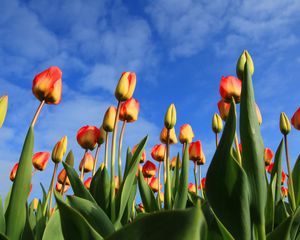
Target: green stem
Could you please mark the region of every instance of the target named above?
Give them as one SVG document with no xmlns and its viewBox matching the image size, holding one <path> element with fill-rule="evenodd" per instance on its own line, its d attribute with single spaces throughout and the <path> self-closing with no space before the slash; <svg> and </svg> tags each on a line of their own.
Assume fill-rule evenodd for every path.
<svg viewBox="0 0 300 240">
<path fill-rule="evenodd" d="M 199 165 L 199 184 L 202 198 L 205 199 L 204 193 L 201 182 L 201 177 L 202 179 L 201 174 L 201 165 Z"/>
<path fill-rule="evenodd" d="M 50 201 L 49 206 L 49 210 L 48 214 L 49 213 L 48 217 L 50 218 L 51 216 L 52 200 L 52 196 L 54 188 L 54 181 L 56 174 L 57 169 L 58 167 L 58 163 L 55 163 L 55 164 L 52 177 L 51 182 L 48 193 L 49 195 Z"/>
<path fill-rule="evenodd" d="M 161 208 L 160 193 L 160 185 L 161 171 L 161 162 L 159 162 L 158 171 L 158 198 L 159 208 Z"/>
<path fill-rule="evenodd" d="M 215 138 L 216 148 L 217 148 L 219 140 L 218 139 L 218 133 L 215 133 Z"/>
<path fill-rule="evenodd" d="M 105 162 L 104 162 L 106 170 L 108 167 L 108 138 L 109 132 L 106 132 L 105 145 L 105 157 L 104 155 Z"/>
<path fill-rule="evenodd" d="M 166 177 L 165 175 L 166 180 L 165 185 L 165 201 L 164 208 L 167 209 L 171 209 L 171 195 L 170 174 L 170 170 L 169 165 L 170 167 L 169 160 L 169 155 L 170 147 L 169 143 L 170 135 L 170 131 L 168 128 L 167 133 L 166 151 L 165 171 Z"/>
<path fill-rule="evenodd" d="M 119 101 L 117 106 L 116 117 L 115 117 L 113 133 L 112 137 L 111 156 L 111 189 L 110 193 L 111 207 L 111 218 L 112 222 L 114 222 L 116 218 L 115 199 L 115 183 L 114 179 L 115 175 L 115 160 L 116 142 L 116 137 L 117 133 L 118 123 L 120 108 L 120 101 Z"/>
<path fill-rule="evenodd" d="M 237 158 L 239 159 L 237 159 L 240 165 L 242 165 L 242 160 L 241 155 L 238 144 L 238 138 L 236 132 L 235 135 L 234 141 L 237 154 Z"/>
<path fill-rule="evenodd" d="M 31 123 L 31 127 L 34 128 L 35 125 L 38 117 L 39 116 L 42 109 L 45 103 L 45 100 L 41 101 L 36 111 Z"/>
<path fill-rule="evenodd" d="M 84 178 L 84 174 L 85 160 L 86 162 L 85 156 L 88 150 L 86 148 L 83 158 L 83 162 L 81 170 L 80 178 L 83 183 Z"/>
<path fill-rule="evenodd" d="M 100 144 L 98 144 L 96 149 L 95 158 L 93 169 L 92 173 L 92 177 L 95 175 L 96 171 L 96 167 L 99 155 L 100 148 Z"/>
<path fill-rule="evenodd" d="M 198 190 L 197 175 L 197 161 L 194 161 L 194 178 L 196 190 L 196 195 L 198 195 Z"/>
<path fill-rule="evenodd" d="M 121 130 L 119 141 L 118 156 L 118 169 L 119 181 L 121 185 L 122 179 L 122 146 L 124 134 L 124 132 L 127 121 L 125 120 L 123 123 Z"/>
</svg>

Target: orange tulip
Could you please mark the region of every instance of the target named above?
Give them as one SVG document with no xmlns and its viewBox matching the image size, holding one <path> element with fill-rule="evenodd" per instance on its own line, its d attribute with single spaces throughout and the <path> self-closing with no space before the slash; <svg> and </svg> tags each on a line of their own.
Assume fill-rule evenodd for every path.
<svg viewBox="0 0 300 240">
<path fill-rule="evenodd" d="M 266 166 L 270 165 L 271 162 L 273 157 L 273 153 L 271 149 L 269 148 L 265 148 L 264 151 L 264 158 L 265 164 Z"/>
<path fill-rule="evenodd" d="M 270 163 L 269 165 L 265 167 L 266 171 L 270 174 L 272 173 L 272 168 L 273 170 L 274 163 Z M 286 178 L 286 174 L 282 171 L 281 176 L 281 182 L 284 183 Z"/>
<path fill-rule="evenodd" d="M 188 186 L 188 191 L 192 193 L 196 193 L 196 188 L 195 184 L 191 183 L 189 183 Z"/>
<path fill-rule="evenodd" d="M 79 129 L 79 130 L 77 133 L 77 140 L 78 144 L 84 149 L 94 150 L 92 149 L 94 149 L 96 145 L 100 135 L 100 129 L 95 126 L 88 126 L 88 125 Z"/>
<path fill-rule="evenodd" d="M 40 170 L 38 171 L 42 171 L 46 168 L 50 155 L 50 153 L 48 152 L 38 152 L 34 154 L 32 158 L 32 163 L 35 169 Z"/>
<path fill-rule="evenodd" d="M 165 156 L 166 148 L 164 144 L 156 144 L 152 149 L 151 154 L 152 158 L 157 161 L 160 162 L 164 161 Z"/>
<path fill-rule="evenodd" d="M 112 132 L 114 128 L 114 122 L 116 117 L 116 113 L 117 109 L 115 107 L 111 106 L 110 106 L 105 113 L 103 120 L 102 126 L 105 131 L 108 132 Z"/>
<path fill-rule="evenodd" d="M 291 122 L 295 129 L 300 130 L 300 106 L 294 114 L 291 120 Z"/>
<path fill-rule="evenodd" d="M 170 164 L 170 167 L 173 171 L 175 169 L 177 160 L 177 156 L 173 157 Z M 179 159 L 179 168 L 181 168 L 181 163 Z"/>
<path fill-rule="evenodd" d="M 202 149 L 201 158 L 197 161 L 197 165 L 204 165 L 206 161 L 206 158 L 204 153 Z"/>
<path fill-rule="evenodd" d="M 119 119 L 122 121 L 133 122 L 137 120 L 138 118 L 138 117 L 140 106 L 139 102 L 135 99 L 133 98 L 131 98 L 121 104 L 120 109 Z"/>
<path fill-rule="evenodd" d="M 230 103 L 225 102 L 223 99 L 218 102 L 218 107 L 220 115 L 222 119 L 222 120 L 226 121 L 227 118 L 229 114 L 230 107 Z"/>
<path fill-rule="evenodd" d="M 194 139 L 194 134 L 192 128 L 189 124 L 183 124 L 180 128 L 179 139 L 182 144 L 187 143 L 193 142 L 192 141 L 193 137 Z"/>
<path fill-rule="evenodd" d="M 33 81 L 32 90 L 32 91 L 36 98 L 37 98 L 41 101 L 45 101 L 45 103 L 50 104 L 57 104 L 61 101 L 62 85 L 62 73 L 60 69 L 57 67 L 53 66 L 36 75 Z"/>
<path fill-rule="evenodd" d="M 241 90 L 242 84 L 241 80 L 233 76 L 228 76 L 226 77 L 222 76 L 220 83 L 220 94 L 223 99 L 228 102 L 232 100 L 230 99 L 233 97 L 236 103 L 240 102 Z"/>
<path fill-rule="evenodd" d="M 146 159 L 146 152 L 147 151 L 143 150 L 140 161 L 140 163 L 143 163 Z M 136 145 L 132 148 L 132 156 L 134 154 L 138 146 L 138 144 Z"/>
<path fill-rule="evenodd" d="M 93 170 L 93 168 L 95 160 L 91 153 L 90 154 L 89 152 L 85 154 L 80 163 L 79 167 L 79 171 L 83 170 L 82 169 L 82 167 L 84 168 L 84 172 L 89 172 Z"/>
<path fill-rule="evenodd" d="M 114 179 L 115 183 L 115 191 L 117 192 L 118 191 L 120 187 L 120 183 L 118 175 L 117 177 L 116 175 Z"/>
<path fill-rule="evenodd" d="M 201 162 L 201 165 L 205 163 L 203 161 L 203 157 L 202 146 L 200 140 L 190 143 L 189 148 L 189 156 L 190 160 L 191 160 L 195 162 Z"/>
<path fill-rule="evenodd" d="M 149 185 L 153 192 L 158 192 L 159 188 L 158 190 L 158 178 L 154 177 L 152 177 L 150 181 Z M 161 190 L 162 186 L 160 183 L 160 188 Z"/>
<path fill-rule="evenodd" d="M 288 189 L 286 187 L 282 186 L 281 189 L 281 190 L 283 197 L 287 197 L 288 195 Z"/>
<path fill-rule="evenodd" d="M 84 186 L 88 189 L 90 189 L 90 187 L 92 179 L 90 176 L 89 178 L 87 178 L 84 182 Z"/>
<path fill-rule="evenodd" d="M 177 143 L 177 139 L 176 135 L 175 130 L 174 128 L 171 128 L 169 133 L 169 144 L 175 144 Z M 168 129 L 165 127 L 164 127 L 161 132 L 160 137 L 160 141 L 165 144 L 167 143 L 167 133 Z"/>
<path fill-rule="evenodd" d="M 61 184 L 65 183 L 63 182 L 66 181 L 66 185 L 70 185 L 70 181 L 68 177 L 67 178 L 67 174 L 65 169 L 62 169 L 60 173 L 59 173 L 57 177 L 57 181 Z"/>
<path fill-rule="evenodd" d="M 13 181 L 15 180 L 13 179 L 15 179 L 18 168 L 18 163 L 16 163 L 12 169 L 10 175 L 10 180 Z"/>
<path fill-rule="evenodd" d="M 142 169 L 143 176 L 146 178 L 149 178 L 155 176 L 156 172 L 157 169 L 155 164 L 148 160 L 144 165 Z"/>
<path fill-rule="evenodd" d="M 62 161 L 63 157 L 66 152 L 67 148 L 67 136 L 64 136 L 61 140 L 57 142 L 53 149 L 52 154 L 52 158 L 53 162 L 58 163 Z"/>
<path fill-rule="evenodd" d="M 118 101 L 125 101 L 131 98 L 135 89 L 136 83 L 136 76 L 134 72 L 124 72 L 122 74 L 115 91 L 115 96 Z"/>
<path fill-rule="evenodd" d="M 55 188 L 57 192 L 61 192 L 61 191 L 63 184 L 62 184 L 58 182 L 57 181 Z M 63 193 L 67 192 L 70 187 L 70 185 L 65 185 Z"/>
</svg>

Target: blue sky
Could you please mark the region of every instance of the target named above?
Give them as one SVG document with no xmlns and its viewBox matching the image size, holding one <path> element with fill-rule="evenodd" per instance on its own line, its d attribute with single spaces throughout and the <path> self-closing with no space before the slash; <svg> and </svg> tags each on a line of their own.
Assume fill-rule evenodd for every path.
<svg viewBox="0 0 300 240">
<path fill-rule="evenodd" d="M 18 160 L 28 125 L 39 102 L 32 94 L 31 89 L 33 77 L 38 73 L 52 65 L 59 66 L 63 72 L 63 91 L 62 102 L 56 106 L 45 106 L 35 128 L 35 151 L 52 151 L 53 145 L 65 134 L 69 139 L 69 149 L 74 150 L 77 165 L 83 154 L 76 141 L 76 132 L 83 125 L 100 125 L 107 106 L 117 104 L 112 93 L 122 71 L 135 71 L 137 75 L 137 85 L 134 96 L 141 104 L 140 118 L 135 124 L 128 124 L 125 146 L 134 146 L 146 133 L 150 135 L 147 153 L 149 160 L 151 147 L 158 142 L 165 112 L 170 103 L 175 103 L 177 110 L 177 134 L 181 124 L 188 123 L 192 125 L 197 139 L 201 140 L 209 164 L 214 151 L 214 136 L 211 130 L 211 120 L 213 113 L 217 111 L 217 103 L 219 99 L 219 83 L 222 75 L 235 75 L 235 63 L 243 49 L 249 49 L 255 64 L 255 72 L 253 77 L 256 99 L 263 116 L 262 132 L 266 146 L 275 150 L 280 141 L 281 135 L 278 128 L 279 113 L 284 110 L 290 118 L 300 104 L 299 86 L 300 66 L 300 29 L 300 2 L 291 0 L 217 1 L 170 0 L 146 1 L 139 0 L 135 1 L 83 0 L 63 1 L 29 0 L 25 1 L 7 0 L 0 0 L 0 95 L 9 94 L 9 108 L 6 121 L 0 132 L 0 153 L 1 181 L 0 194 L 4 195 L 10 187 L 9 173 L 12 166 Z M 33 181 L 33 196 L 40 194 L 39 184 L 41 180 L 47 187 L 54 164 L 50 161 L 45 172 L 35 174 Z M 300 133 L 293 129 L 290 135 L 290 155 L 294 162 L 299 152 Z M 173 154 L 180 149 L 180 145 L 173 147 Z M 208 164 L 203 167 L 205 172 Z"/>
</svg>

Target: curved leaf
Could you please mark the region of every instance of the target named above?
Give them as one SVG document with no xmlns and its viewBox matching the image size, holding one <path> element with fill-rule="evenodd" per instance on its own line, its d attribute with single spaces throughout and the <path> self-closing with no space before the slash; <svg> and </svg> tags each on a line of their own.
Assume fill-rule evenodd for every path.
<svg viewBox="0 0 300 240">
<path fill-rule="evenodd" d="M 0 233 L 3 233 L 4 235 L 6 227 L 5 220 L 4 212 L 3 208 L 2 199 L 0 195 Z"/>
<path fill-rule="evenodd" d="M 290 240 L 290 231 L 292 223 L 293 218 L 291 216 L 284 221 L 276 228 L 271 233 L 267 235 L 267 240 Z"/>
<path fill-rule="evenodd" d="M 300 204 L 300 155 L 299 155 L 294 166 L 292 173 L 294 188 L 296 204 L 297 208 Z"/>
<path fill-rule="evenodd" d="M 63 233 L 62 234 L 60 215 L 58 210 L 54 212 L 46 226 L 43 236 L 42 240 L 64 240 Z"/>
</svg>

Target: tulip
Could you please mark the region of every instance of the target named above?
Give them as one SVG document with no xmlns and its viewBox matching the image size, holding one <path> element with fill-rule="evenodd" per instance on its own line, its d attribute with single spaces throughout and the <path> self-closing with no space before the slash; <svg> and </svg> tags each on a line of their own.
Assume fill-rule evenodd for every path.
<svg viewBox="0 0 300 240">
<path fill-rule="evenodd" d="M 62 85 L 62 73 L 60 69 L 57 67 L 53 66 L 36 75 L 33 81 L 32 90 L 32 91 L 36 98 L 38 98 L 41 102 L 45 101 L 45 103 L 50 104 L 57 104 L 61 101 Z"/>
<path fill-rule="evenodd" d="M 59 173 L 57 177 L 57 181 L 61 184 L 64 184 L 64 181 L 66 185 L 70 185 L 70 181 L 68 177 L 67 176 L 66 170 L 64 169 L 62 169 L 60 173 Z"/>
<path fill-rule="evenodd" d="M 188 191 L 192 193 L 195 193 L 196 195 L 196 188 L 195 184 L 191 183 L 189 183 L 188 186 Z"/>
<path fill-rule="evenodd" d="M 146 160 L 146 162 L 142 168 L 142 172 L 144 177 L 147 178 L 149 178 L 155 176 L 157 169 L 155 164 L 148 160 L 147 162 Z"/>
<path fill-rule="evenodd" d="M 265 148 L 264 151 L 264 161 L 266 166 L 270 165 L 273 157 L 273 153 L 271 149 L 269 148 Z"/>
<path fill-rule="evenodd" d="M 119 119 L 122 121 L 133 122 L 137 120 L 139 112 L 140 106 L 139 102 L 135 99 L 133 98 L 131 98 L 121 104 L 120 109 Z"/>
<path fill-rule="evenodd" d="M 8 107 L 8 96 L 2 96 L 0 99 L 0 128 L 1 128 L 4 122 L 6 115 Z"/>
<path fill-rule="evenodd" d="M 274 166 L 274 163 L 270 163 L 269 165 L 265 167 L 266 171 L 270 174 L 271 174 Z M 286 178 L 286 175 L 282 170 L 281 175 L 281 183 L 284 183 Z"/>
<path fill-rule="evenodd" d="M 164 193 L 162 192 L 160 192 L 159 197 L 160 202 L 164 202 Z"/>
<path fill-rule="evenodd" d="M 146 159 L 146 152 L 147 151 L 143 150 L 140 161 L 140 163 L 144 163 Z M 132 156 L 134 154 L 138 146 L 138 144 L 136 145 L 132 148 Z"/>
<path fill-rule="evenodd" d="M 174 104 L 171 104 L 168 109 L 165 115 L 164 124 L 167 129 L 171 129 L 174 128 L 175 124 L 176 124 L 176 120 L 177 116 L 176 115 L 176 109 Z"/>
<path fill-rule="evenodd" d="M 286 187 L 282 186 L 281 188 L 281 192 L 284 198 L 288 196 L 288 189 Z"/>
<path fill-rule="evenodd" d="M 161 184 L 159 184 L 158 178 L 154 177 L 152 177 L 149 184 L 150 187 L 154 193 L 159 191 L 162 187 Z M 161 187 L 158 187 L 159 186 Z"/>
<path fill-rule="evenodd" d="M 105 131 L 108 132 L 112 132 L 114 128 L 114 123 L 116 116 L 117 109 L 113 106 L 110 106 L 105 113 L 103 120 L 102 126 Z"/>
<path fill-rule="evenodd" d="M 84 185 L 87 189 L 90 189 L 90 187 L 92 179 L 90 176 L 89 178 L 85 180 Z"/>
<path fill-rule="evenodd" d="M 58 182 L 57 182 L 55 187 L 56 191 L 60 193 L 62 191 L 63 185 L 64 184 L 62 184 Z M 66 185 L 63 190 L 63 193 L 67 192 L 68 188 L 69 190 L 70 185 Z"/>
<path fill-rule="evenodd" d="M 226 121 L 227 118 L 229 114 L 230 107 L 230 103 L 225 102 L 223 99 L 218 102 L 218 107 L 220 115 L 222 119 L 222 120 Z"/>
<path fill-rule="evenodd" d="M 139 205 L 138 203 L 137 212 L 140 213 L 144 213 L 145 211 L 144 207 L 142 203 L 140 203 Z"/>
<path fill-rule="evenodd" d="M 192 141 L 193 137 L 194 139 L 194 134 L 192 128 L 189 124 L 183 124 L 180 128 L 179 139 L 182 144 L 187 143 L 193 142 Z"/>
<path fill-rule="evenodd" d="M 67 141 L 67 136 L 64 136 L 61 140 L 57 142 L 53 149 L 52 154 L 52 159 L 54 163 L 58 163 L 62 161 L 64 154 L 66 153 L 67 145 L 68 139 Z"/>
<path fill-rule="evenodd" d="M 97 141 L 98 145 L 102 145 L 105 141 L 107 133 L 104 129 L 102 125 L 99 130 L 100 130 L 100 133 Z"/>
<path fill-rule="evenodd" d="M 79 170 L 82 171 L 82 167 L 85 173 L 88 172 L 92 171 L 94 164 L 94 158 L 91 153 L 86 153 L 82 159 L 79 166 Z"/>
<path fill-rule="evenodd" d="M 300 106 L 294 114 L 291 120 L 291 122 L 295 129 L 300 130 Z"/>
<path fill-rule="evenodd" d="M 32 201 L 33 210 L 36 211 L 38 207 L 39 201 L 40 200 L 36 198 L 35 197 Z"/>
<path fill-rule="evenodd" d="M 79 129 L 79 130 L 77 133 L 77 141 L 80 146 L 84 149 L 87 150 L 87 149 L 92 150 L 95 148 L 100 135 L 100 129 L 95 126 L 91 126 L 87 125 Z"/>
<path fill-rule="evenodd" d="M 206 182 L 206 178 L 202 178 L 201 181 L 201 185 L 199 186 L 203 189 L 205 189 Z"/>
<path fill-rule="evenodd" d="M 120 187 L 120 184 L 119 177 L 117 176 L 114 177 L 115 187 L 115 191 L 117 192 L 118 191 Z"/>
<path fill-rule="evenodd" d="M 233 76 L 228 76 L 226 77 L 222 76 L 220 83 L 220 94 L 223 99 L 228 102 L 230 102 L 232 98 L 233 97 L 236 103 L 240 102 L 241 90 L 242 84 L 241 80 Z"/>
<path fill-rule="evenodd" d="M 238 150 L 239 148 L 240 153 L 242 153 L 242 144 L 240 142 L 238 145 Z"/>
<path fill-rule="evenodd" d="M 219 114 L 215 113 L 213 116 L 212 125 L 212 129 L 215 134 L 217 134 L 221 132 L 223 127 L 223 123 L 221 117 L 220 118 Z"/>
<path fill-rule="evenodd" d="M 152 158 L 157 161 L 160 162 L 164 161 L 165 157 L 165 153 L 166 149 L 165 145 L 161 144 L 156 144 L 152 149 L 151 154 Z"/>
<path fill-rule="evenodd" d="M 201 158 L 196 162 L 198 166 L 199 165 L 204 165 L 206 161 L 206 158 L 204 153 L 202 149 Z"/>
<path fill-rule="evenodd" d="M 247 50 L 244 50 L 240 56 L 237 63 L 236 68 L 236 73 L 239 79 L 243 80 L 244 75 L 244 71 L 245 63 L 248 62 L 249 70 L 251 75 L 253 75 L 254 71 L 254 65 L 251 57 Z"/>
<path fill-rule="evenodd" d="M 283 135 L 288 135 L 289 131 L 290 133 L 291 127 L 290 122 L 288 118 L 284 112 L 283 111 L 280 115 L 280 130 Z"/>
<path fill-rule="evenodd" d="M 18 165 L 20 164 L 16 163 L 12 169 L 10 175 L 10 180 L 13 181 L 15 180 L 13 179 L 15 179 L 18 168 Z"/>
<path fill-rule="evenodd" d="M 176 156 L 172 158 L 170 165 L 171 170 L 174 170 L 176 166 L 177 162 L 177 156 Z M 179 168 L 181 168 L 181 163 L 179 160 Z"/>
<path fill-rule="evenodd" d="M 42 171 L 46 168 L 50 155 L 50 153 L 48 152 L 38 152 L 34 154 L 32 158 L 32 163 L 35 169 L 40 170 L 38 171 Z"/>
<path fill-rule="evenodd" d="M 203 160 L 203 156 L 202 147 L 200 140 L 190 143 L 189 150 L 189 156 L 190 160 L 194 161 L 195 162 L 201 162 Z"/>
<path fill-rule="evenodd" d="M 176 135 L 175 130 L 174 128 L 168 129 L 165 127 L 164 127 L 161 132 L 160 137 L 160 141 L 165 144 L 167 143 L 167 133 L 169 129 L 169 144 L 175 144 L 177 143 L 177 139 Z"/>
<path fill-rule="evenodd" d="M 124 72 L 119 80 L 118 84 L 115 91 L 115 96 L 118 101 L 125 101 L 131 98 L 135 89 L 136 83 L 136 76 L 134 72 Z"/>
</svg>

